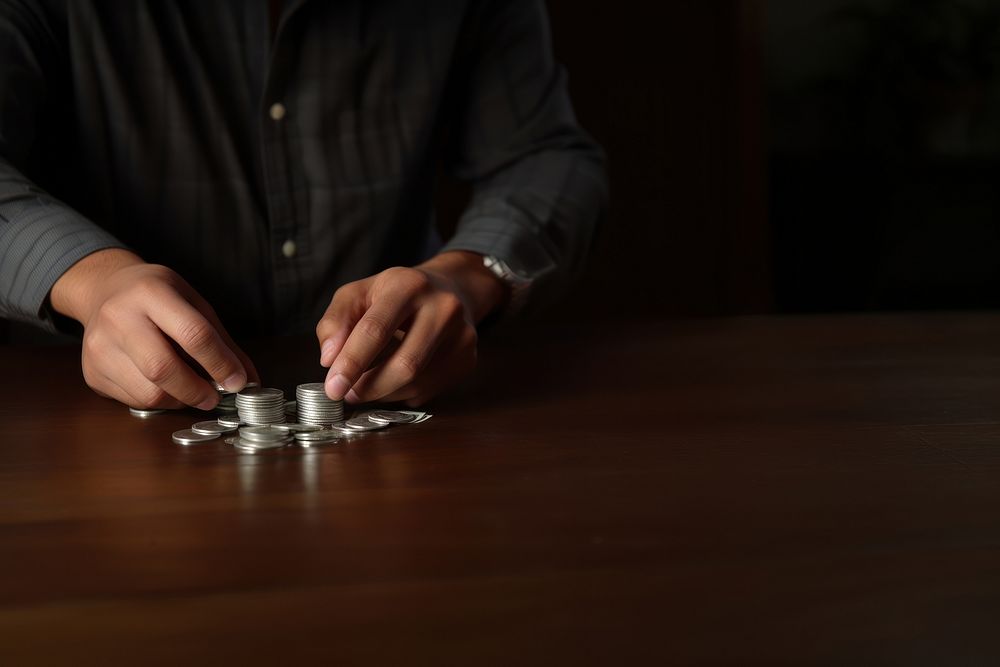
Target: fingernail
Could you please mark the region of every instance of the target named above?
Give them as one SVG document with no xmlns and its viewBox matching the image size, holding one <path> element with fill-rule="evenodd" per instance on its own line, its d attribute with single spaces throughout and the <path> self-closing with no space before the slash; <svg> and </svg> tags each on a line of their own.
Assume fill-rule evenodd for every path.
<svg viewBox="0 0 1000 667">
<path fill-rule="evenodd" d="M 338 374 L 328 380 L 325 387 L 327 395 L 334 400 L 342 399 L 351 387 L 349 380 L 342 374 Z"/>
<path fill-rule="evenodd" d="M 345 396 L 345 400 L 350 403 L 356 404 L 362 402 L 360 398 L 353 389 L 349 390 Z"/>
<path fill-rule="evenodd" d="M 243 373 L 237 372 L 230 376 L 222 383 L 225 389 L 230 392 L 237 392 L 245 387 L 247 379 Z"/>
<path fill-rule="evenodd" d="M 211 396 L 196 406 L 199 409 L 205 411 L 211 410 L 215 408 L 219 400 L 217 396 Z"/>
<path fill-rule="evenodd" d="M 334 342 L 328 339 L 322 344 L 321 349 L 320 364 L 323 366 L 329 366 L 333 360 L 331 357 L 333 353 L 334 346 Z"/>
</svg>

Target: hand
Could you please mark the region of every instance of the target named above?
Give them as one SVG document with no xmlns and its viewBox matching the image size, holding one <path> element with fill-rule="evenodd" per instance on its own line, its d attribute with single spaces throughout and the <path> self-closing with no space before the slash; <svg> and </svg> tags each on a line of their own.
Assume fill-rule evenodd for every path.
<svg viewBox="0 0 1000 667">
<path fill-rule="evenodd" d="M 321 348 L 320 364 L 329 368 L 325 388 L 329 397 L 355 403 L 374 401 L 401 402 L 414 408 L 470 373 L 476 365 L 477 337 L 475 325 L 502 301 L 506 288 L 502 282 L 483 266 L 481 255 L 468 252 L 446 252 L 415 268 L 395 267 L 369 278 L 345 285 L 336 292 L 330 306 L 317 326 L 317 335 Z"/>
<path fill-rule="evenodd" d="M 147 264 L 127 250 L 102 250 L 81 260 L 62 276 L 52 289 L 50 297 L 54 310 L 79 321 L 84 327 L 82 361 L 83 375 L 88 385 L 100 394 L 137 408 L 178 408 L 186 405 L 208 410 L 218 404 L 218 391 L 182 358 L 183 353 L 203 368 L 211 379 L 232 392 L 241 389 L 249 379 L 257 379 L 256 371 L 250 361 L 229 337 L 209 304 L 177 274 L 166 267 Z"/>
</svg>

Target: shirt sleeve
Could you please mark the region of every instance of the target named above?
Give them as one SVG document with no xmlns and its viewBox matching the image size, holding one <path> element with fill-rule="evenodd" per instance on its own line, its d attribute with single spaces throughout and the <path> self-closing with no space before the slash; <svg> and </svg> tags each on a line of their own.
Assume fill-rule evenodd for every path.
<svg viewBox="0 0 1000 667">
<path fill-rule="evenodd" d="M 608 193 L 603 150 L 578 126 L 567 92 L 566 72 L 553 59 L 547 16 L 541 0 L 502 0 L 484 4 L 466 24 L 464 65 L 456 94 L 460 110 L 447 155 L 449 167 L 458 178 L 473 182 L 472 198 L 445 250 L 466 250 L 501 258 L 517 276 L 532 283 L 532 300 L 537 302 L 538 288 L 543 282 L 549 295 L 572 280 L 581 272 L 596 228 L 606 208 Z"/>
<path fill-rule="evenodd" d="M 68 206 L 48 194 L 25 174 L 38 132 L 45 131 L 35 123 L 46 103 L 61 49 L 41 8 L 34 3 L 21 0 L 0 0 L 0 317 L 32 323 L 52 331 L 55 327 L 52 314 L 46 305 L 51 288 L 64 272 L 82 258 L 98 250 L 125 246 L 107 232 Z"/>
</svg>

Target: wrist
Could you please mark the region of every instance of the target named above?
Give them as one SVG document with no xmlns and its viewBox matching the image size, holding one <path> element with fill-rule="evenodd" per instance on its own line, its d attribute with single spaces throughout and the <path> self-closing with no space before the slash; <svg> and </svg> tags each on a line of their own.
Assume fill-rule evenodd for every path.
<svg viewBox="0 0 1000 667">
<path fill-rule="evenodd" d="M 85 257 L 71 267 L 56 281 L 51 290 L 49 299 L 53 310 L 60 314 L 73 319 L 85 326 L 91 315 L 99 304 L 101 289 L 115 273 L 127 267 L 146 264 L 139 256 L 130 251 L 118 248 L 110 248 L 95 252 Z"/>
<path fill-rule="evenodd" d="M 501 305 L 507 298 L 507 285 L 483 264 L 483 255 L 473 252 L 456 250 L 441 253 L 423 263 L 416 268 L 442 277 L 451 282 L 460 293 L 460 297 L 465 304 L 474 322 L 479 323 Z"/>
</svg>

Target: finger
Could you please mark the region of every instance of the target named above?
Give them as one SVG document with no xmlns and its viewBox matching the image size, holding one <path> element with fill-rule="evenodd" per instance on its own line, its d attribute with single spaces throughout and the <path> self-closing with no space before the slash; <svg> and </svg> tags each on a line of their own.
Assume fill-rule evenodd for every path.
<svg viewBox="0 0 1000 667">
<path fill-rule="evenodd" d="M 215 328 L 224 343 L 236 356 L 245 371 L 246 381 L 260 383 L 260 376 L 255 366 L 249 357 L 234 341 L 209 303 L 198 293 L 191 289 L 190 297 L 196 306 L 205 316 Z M 236 391 L 237 389 L 226 388 L 230 391 Z"/>
<path fill-rule="evenodd" d="M 223 340 L 213 323 L 201 312 L 174 291 L 164 291 L 164 297 L 148 309 L 148 315 L 154 324 L 165 334 L 174 341 L 209 374 L 213 381 L 230 391 L 237 391 L 245 386 L 247 379 L 247 373 L 237 356 Z"/>
<path fill-rule="evenodd" d="M 379 401 L 389 403 L 402 402 L 409 406 L 416 406 L 424 403 L 466 377 L 474 370 L 477 360 L 474 329 L 471 334 L 463 331 L 457 344 L 452 345 L 453 341 L 449 340 L 441 345 L 428 364 L 428 370 L 413 381 L 378 399 Z"/>
<path fill-rule="evenodd" d="M 336 400 L 342 398 L 367 369 L 392 337 L 402 322 L 411 315 L 415 308 L 408 297 L 408 290 L 388 290 L 384 297 L 372 304 L 357 322 L 330 368 L 326 381 L 326 393 L 332 399 Z"/>
<path fill-rule="evenodd" d="M 347 284 L 336 291 L 329 306 L 317 325 L 316 333 L 320 346 L 320 365 L 328 368 L 339 354 L 358 320 L 363 316 L 367 308 L 367 287 L 369 280 Z"/>
<path fill-rule="evenodd" d="M 411 383 L 419 377 L 444 340 L 455 338 L 454 334 L 457 324 L 450 324 L 448 320 L 443 320 L 429 308 L 417 312 L 401 343 L 383 362 L 364 374 L 352 388 L 350 402 L 366 402 L 378 400 Z"/>
<path fill-rule="evenodd" d="M 124 350 L 141 375 L 148 381 L 185 405 L 193 406 L 203 410 L 212 409 L 218 402 L 218 391 L 207 381 L 199 376 L 180 357 L 152 321 L 148 319 L 130 328 L 130 334 L 121 343 Z"/>
<path fill-rule="evenodd" d="M 106 370 L 99 371 L 100 381 L 95 390 L 99 394 L 116 400 L 133 408 L 148 409 L 176 409 L 183 407 L 181 403 L 161 390 L 144 378 L 124 352 L 117 350 L 107 362 Z"/>
</svg>

